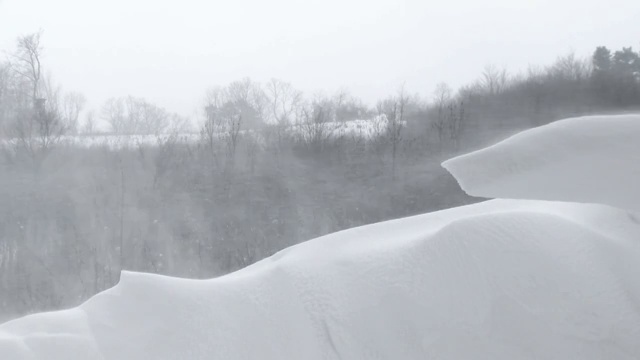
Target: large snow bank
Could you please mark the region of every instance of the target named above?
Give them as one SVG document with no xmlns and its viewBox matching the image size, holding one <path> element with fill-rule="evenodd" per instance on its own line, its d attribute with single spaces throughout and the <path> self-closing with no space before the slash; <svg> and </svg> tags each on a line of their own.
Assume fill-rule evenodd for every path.
<svg viewBox="0 0 640 360">
<path fill-rule="evenodd" d="M 523 132 L 493 146 L 446 161 L 443 166 L 455 176 L 464 190 L 471 195 L 482 197 L 501 198 L 554 200 L 601 203 L 634 210 L 640 210 L 640 115 L 618 115 L 614 116 L 592 116 L 567 119 Z"/>
<path fill-rule="evenodd" d="M 636 281 L 640 270 L 640 223 L 626 212 L 605 206 L 527 201 L 494 200 L 485 203 L 348 230 L 298 245 L 234 274 L 211 280 L 188 280 L 124 272 L 120 284 L 72 310 L 29 316 L 0 326 L 0 359 L 78 359 L 382 359 L 637 359 L 640 352 L 640 282 Z"/>
<path fill-rule="evenodd" d="M 630 212 L 605 205 L 522 200 L 492 200 L 483 203 L 347 230 L 300 244 L 235 273 L 213 280 L 189 280 L 135 273 L 123 273 L 119 284 L 72 310 L 33 315 L 0 325 L 0 360 L 25 359 L 69 360 L 74 359 L 130 360 L 149 359 L 443 359 L 640 359 L 640 219 Z M 458 172 L 468 171 L 458 164 Z"/>
</svg>

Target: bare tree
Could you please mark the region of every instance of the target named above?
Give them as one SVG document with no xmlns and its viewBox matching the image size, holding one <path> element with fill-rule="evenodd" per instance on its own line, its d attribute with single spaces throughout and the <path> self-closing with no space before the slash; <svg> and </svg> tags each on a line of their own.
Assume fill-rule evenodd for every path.
<svg viewBox="0 0 640 360">
<path fill-rule="evenodd" d="M 343 110 L 349 98 L 349 94 L 346 89 L 340 89 L 334 96 L 333 100 L 335 109 L 335 121 L 341 122 L 345 121 L 344 112 Z"/>
<path fill-rule="evenodd" d="M 9 65 L 10 64 L 0 63 L 0 99 L 5 99 L 7 96 L 9 91 L 11 74 L 11 73 Z"/>
<path fill-rule="evenodd" d="M 110 128 L 113 133 L 120 134 L 124 132 L 127 114 L 125 104 L 123 98 L 111 98 L 106 101 L 101 110 L 101 114 L 102 118 L 106 121 Z"/>
<path fill-rule="evenodd" d="M 68 133 L 73 134 L 77 134 L 79 129 L 78 128 L 78 123 L 80 114 L 84 108 L 86 103 L 86 99 L 83 94 L 75 92 L 70 92 L 63 95 L 62 106 L 62 110 L 61 110 L 63 121 L 67 129 Z"/>
<path fill-rule="evenodd" d="M 505 90 L 508 83 L 508 76 L 506 68 L 499 68 L 494 65 L 487 65 L 484 69 L 482 74 L 481 83 L 484 88 L 489 94 L 493 95 L 501 93 Z"/>
<path fill-rule="evenodd" d="M 208 153 L 209 167 L 212 174 L 213 174 L 218 166 L 218 137 L 220 126 L 218 123 L 220 121 L 220 117 L 215 113 L 217 108 L 213 105 L 207 105 L 205 108 L 205 119 L 200 130 L 200 142 L 205 146 Z"/>
<path fill-rule="evenodd" d="M 232 171 L 235 167 L 237 147 L 240 139 L 240 135 L 241 127 L 243 120 L 241 114 L 229 114 L 226 123 L 225 139 L 227 143 L 227 171 Z"/>
<path fill-rule="evenodd" d="M 465 115 L 464 102 L 455 103 L 452 101 L 449 105 L 449 113 L 447 117 L 447 128 L 450 140 L 456 151 L 459 145 L 459 140 L 462 129 L 465 119 Z"/>
<path fill-rule="evenodd" d="M 447 103 L 451 100 L 452 96 L 452 89 L 448 84 L 444 83 L 437 84 L 433 94 L 433 101 L 435 105 L 438 109 L 445 107 Z"/>
<path fill-rule="evenodd" d="M 397 95 L 386 99 L 378 103 L 377 106 L 378 114 L 385 116 L 387 121 L 386 130 L 383 136 L 385 140 L 391 147 L 391 164 L 392 176 L 395 181 L 396 175 L 397 158 L 399 146 L 402 140 L 402 131 L 405 126 L 405 114 L 410 97 L 407 93 L 404 84 L 398 90 Z"/>
<path fill-rule="evenodd" d="M 239 81 L 232 82 L 224 89 L 225 101 L 232 104 L 240 114 L 243 120 L 244 126 L 248 128 L 254 128 L 263 124 L 268 101 L 266 94 L 259 84 L 251 81 L 248 77 Z"/>
<path fill-rule="evenodd" d="M 446 119 L 447 121 L 446 113 L 446 109 L 452 98 L 452 91 L 450 87 L 445 83 L 439 83 L 434 91 L 433 100 L 434 105 L 437 111 L 436 116 L 431 123 L 431 127 L 435 130 L 438 137 L 439 143 L 442 144 L 446 130 Z"/>
<path fill-rule="evenodd" d="M 297 90 L 289 83 L 275 79 L 271 79 L 266 86 L 271 112 L 272 119 L 274 123 L 282 123 L 289 124 L 296 121 L 294 115 L 299 112 L 302 101 L 302 92 Z"/>
<path fill-rule="evenodd" d="M 402 130 L 405 125 L 405 113 L 409 99 L 409 97 L 403 84 L 398 91 L 395 108 L 396 112 L 393 121 L 389 121 L 389 127 L 388 131 L 392 146 L 392 175 L 395 180 L 396 174 L 396 167 L 398 147 L 402 139 Z"/>
<path fill-rule="evenodd" d="M 0 136 L 2 135 L 9 122 L 13 121 L 12 116 L 13 109 L 16 105 L 16 101 L 15 97 L 12 93 L 12 88 L 15 83 L 9 63 L 0 63 Z"/>
<path fill-rule="evenodd" d="M 84 134 L 90 135 L 95 133 L 96 129 L 96 121 L 95 110 L 91 110 L 86 113 L 84 123 L 83 123 L 81 132 Z"/>
<path fill-rule="evenodd" d="M 301 142 L 307 146 L 312 147 L 315 151 L 322 152 L 328 146 L 328 142 L 336 136 L 336 131 L 340 125 L 333 121 L 332 116 L 334 105 L 332 100 L 321 95 L 316 95 L 312 102 L 300 107 L 301 113 L 299 116 L 299 122 L 296 126 L 297 129 L 296 134 L 299 138 Z"/>
<path fill-rule="evenodd" d="M 240 137 L 240 132 L 243 121 L 243 110 L 246 110 L 235 101 L 230 98 L 226 89 L 219 89 L 209 93 L 208 99 L 212 102 L 205 107 L 206 118 L 201 130 L 201 136 L 212 152 L 213 158 L 216 159 L 217 144 L 221 139 L 226 145 L 225 149 L 226 155 L 226 165 L 225 169 L 228 171 L 233 169 L 235 164 L 235 157 Z"/>
<path fill-rule="evenodd" d="M 65 128 L 60 118 L 59 114 L 48 109 L 44 100 L 37 102 L 34 110 L 29 114 L 25 116 L 24 121 L 20 121 L 16 123 L 13 129 L 14 138 L 18 147 L 24 151 L 39 164 L 57 143 L 65 132 Z"/>
<path fill-rule="evenodd" d="M 552 66 L 548 67 L 547 70 L 548 76 L 554 78 L 556 81 L 561 80 L 578 82 L 587 80 L 587 79 L 592 72 L 592 66 L 588 59 L 581 59 L 576 57 L 575 53 L 572 52 L 567 55 L 559 57 Z"/>
<path fill-rule="evenodd" d="M 169 113 L 165 109 L 150 103 L 143 99 L 137 99 L 129 97 L 129 110 L 130 114 L 137 114 L 138 118 L 135 122 L 137 125 L 136 133 L 145 134 L 156 134 L 163 133 L 169 126 L 171 122 Z"/>
<path fill-rule="evenodd" d="M 31 92 L 31 96 L 34 101 L 39 97 L 39 88 L 42 75 L 42 66 L 41 61 L 43 49 L 40 43 L 42 32 L 31 34 L 19 37 L 17 41 L 17 51 L 12 55 L 13 61 L 13 70 L 30 83 Z"/>
<path fill-rule="evenodd" d="M 54 85 L 51 77 L 43 78 L 42 55 L 42 47 L 40 43 L 41 33 L 18 37 L 17 50 L 12 55 L 13 63 L 11 68 L 19 78 L 23 80 L 30 89 L 31 103 L 19 110 L 18 116 L 12 130 L 16 145 L 26 153 L 39 164 L 64 133 L 67 129 L 61 120 L 59 108 L 60 98 L 60 88 Z"/>
<path fill-rule="evenodd" d="M 147 135 L 163 133 L 171 124 L 171 115 L 164 109 L 141 98 L 130 96 L 124 98 L 110 98 L 104 105 L 102 109 L 102 117 L 109 125 L 113 133 L 122 134 L 143 134 Z"/>
</svg>

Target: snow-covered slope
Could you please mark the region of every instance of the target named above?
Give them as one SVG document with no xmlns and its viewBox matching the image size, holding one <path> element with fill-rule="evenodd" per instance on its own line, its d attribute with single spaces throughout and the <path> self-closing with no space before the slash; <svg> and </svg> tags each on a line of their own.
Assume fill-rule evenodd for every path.
<svg viewBox="0 0 640 360">
<path fill-rule="evenodd" d="M 617 115 L 613 116 L 592 116 L 567 119 L 520 133 L 491 147 L 452 159 L 442 165 L 458 179 L 462 188 L 468 193 L 475 196 L 493 198 L 533 199 L 600 203 L 640 211 L 640 115 Z"/>
<path fill-rule="evenodd" d="M 213 280 L 189 280 L 137 273 L 123 273 L 119 284 L 72 310 L 33 315 L 0 325 L 0 360 L 35 359 L 59 360 L 78 359 L 127 360 L 152 359 L 475 359 L 640 359 L 640 217 L 629 211 L 605 205 L 523 200 L 493 200 L 477 204 L 346 230 L 294 246 L 238 272 Z M 461 161 L 456 159 L 454 174 L 474 174 Z M 638 194 L 632 189 L 619 186 L 617 191 Z M 466 188 L 475 186 L 463 176 L 461 181 Z M 522 166 L 536 163 L 526 160 L 513 160 Z M 610 200 L 623 198 L 609 190 Z M 627 133 L 609 134 L 626 139 Z M 530 135 L 520 137 L 526 145 Z"/>
<path fill-rule="evenodd" d="M 296 246 L 234 274 L 207 281 L 186 280 L 136 273 L 124 273 L 119 285 L 98 295 L 76 309 L 30 316 L 0 326 L 0 359 L 80 359 L 426 359 L 637 359 L 640 351 L 640 282 L 636 281 L 640 270 L 640 223 L 626 212 L 603 206 L 527 201 L 494 200 L 485 203 L 343 231 Z"/>
</svg>

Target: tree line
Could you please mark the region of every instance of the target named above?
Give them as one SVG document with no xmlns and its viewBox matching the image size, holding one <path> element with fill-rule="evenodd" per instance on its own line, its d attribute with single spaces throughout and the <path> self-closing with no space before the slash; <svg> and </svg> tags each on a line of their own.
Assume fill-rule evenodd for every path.
<svg viewBox="0 0 640 360">
<path fill-rule="evenodd" d="M 443 159 L 496 140 L 519 129 L 539 125 L 562 117 L 600 112 L 629 111 L 640 105 L 639 57 L 630 47 L 614 52 L 600 46 L 589 60 L 566 54 L 551 65 L 512 75 L 496 66 L 488 66 L 475 82 L 455 91 L 442 82 L 426 97 L 398 88 L 372 106 L 346 91 L 308 96 L 288 82 L 275 79 L 263 84 L 245 78 L 204 93 L 199 119 L 186 119 L 142 98 L 126 96 L 109 100 L 97 112 L 85 109 L 86 99 L 78 92 L 65 92 L 46 74 L 40 33 L 18 38 L 17 47 L 0 69 L 0 198 L 0 318 L 75 305 L 99 291 L 114 285 L 123 269 L 205 279 L 239 269 L 291 245 L 337 230 L 474 202 L 439 165 Z M 108 126 L 107 132 L 122 134 L 149 134 L 158 138 L 154 144 L 131 143 L 120 147 L 101 146 L 81 147 L 62 141 L 67 137 L 97 132 L 98 119 Z M 182 139 L 186 130 L 196 134 L 187 141 Z"/>
</svg>

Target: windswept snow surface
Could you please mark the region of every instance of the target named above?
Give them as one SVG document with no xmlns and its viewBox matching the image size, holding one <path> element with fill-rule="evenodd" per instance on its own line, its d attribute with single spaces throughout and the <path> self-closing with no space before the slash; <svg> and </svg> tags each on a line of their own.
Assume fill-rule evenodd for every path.
<svg viewBox="0 0 640 360">
<path fill-rule="evenodd" d="M 190 280 L 136 273 L 123 273 L 119 284 L 71 310 L 33 315 L 0 325 L 0 359 L 61 360 L 78 359 L 125 360 L 156 359 L 446 359 L 481 359 L 502 360 L 525 359 L 640 359 L 640 215 L 607 205 L 527 200 L 492 200 L 482 203 L 346 230 L 294 246 L 240 271 L 212 280 Z M 474 174 L 456 159 L 454 174 Z M 528 138 L 545 129 L 536 129 L 532 135 L 522 135 L 523 144 L 533 146 Z M 589 146 L 577 144 L 566 151 L 587 151 Z M 635 194 L 636 189 L 619 186 L 617 191 Z M 472 189 L 474 184 L 463 176 L 463 187 Z M 627 139 L 627 132 L 620 131 L 616 136 Z M 534 162 L 513 160 L 523 166 Z M 576 155 L 564 154 L 569 160 Z"/>
<path fill-rule="evenodd" d="M 155 359 L 493 359 L 637 359 L 640 354 L 640 261 L 640 223 L 625 211 L 604 206 L 534 201 L 493 200 L 488 202 L 344 231 L 295 246 L 234 274 L 211 280 L 187 280 L 137 273 L 123 273 L 120 283 L 75 309 L 29 316 L 0 326 L 0 359 L 101 359 L 126 360 Z"/>
<path fill-rule="evenodd" d="M 446 161 L 443 166 L 455 176 L 463 189 L 470 195 L 492 198 L 555 200 L 606 204 L 633 210 L 640 210 L 640 115 L 591 116 L 567 119 L 517 134 L 493 146 Z"/>
</svg>

